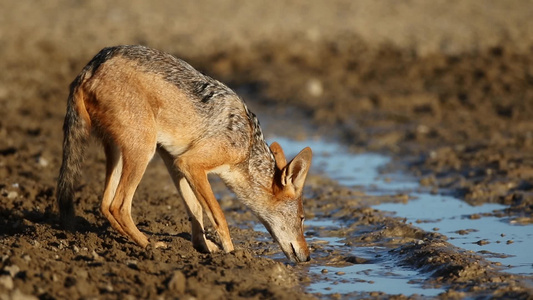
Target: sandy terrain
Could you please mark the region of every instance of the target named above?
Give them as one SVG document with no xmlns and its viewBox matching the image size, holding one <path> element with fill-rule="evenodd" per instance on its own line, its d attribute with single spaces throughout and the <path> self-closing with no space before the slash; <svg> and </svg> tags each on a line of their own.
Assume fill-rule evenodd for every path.
<svg viewBox="0 0 533 300">
<path fill-rule="evenodd" d="M 99 146 L 93 146 L 86 157 L 83 177 L 77 192 L 78 232 L 67 232 L 59 227 L 54 193 L 61 156 L 62 126 L 69 83 L 100 48 L 120 44 L 144 44 L 181 56 L 197 68 L 236 89 L 260 115 L 282 115 L 294 122 L 312 122 L 315 135 L 328 135 L 358 151 L 384 152 L 396 158 L 390 168 L 410 172 L 435 193 L 449 191 L 472 205 L 490 202 L 506 204 L 505 214 L 525 227 L 533 222 L 533 5 L 528 1 L 276 1 L 272 2 L 242 1 L 76 1 L 56 0 L 52 1 L 11 1 L 0 4 L 0 223 L 0 299 L 71 299 L 142 298 L 219 299 L 223 298 L 296 299 L 326 296 L 304 292 L 312 278 L 306 275 L 305 267 L 267 258 L 278 246 L 252 229 L 253 216 L 216 180 L 213 185 L 228 219 L 237 250 L 229 254 L 201 254 L 192 249 L 186 212 L 160 160 L 155 158 L 135 196 L 133 215 L 141 230 L 170 244 L 168 249 L 141 249 L 112 230 L 98 210 L 103 184 L 105 158 Z M 444 235 L 421 230 L 367 206 L 392 199 L 369 197 L 314 174 L 309 175 L 305 206 L 308 217 L 319 216 L 351 221 L 343 233 L 353 246 L 380 245 L 410 268 L 427 273 L 429 286 L 447 286 L 442 298 L 489 296 L 532 298 L 531 276 L 511 275 L 475 253 L 466 252 L 449 244 Z M 312 255 L 321 263 L 362 263 L 354 256 L 330 255 L 319 245 L 312 245 Z M 351 297 L 407 297 L 403 295 L 354 293 Z M 295 130 L 289 134 L 300 139 L 310 134 L 304 130 Z"/>
</svg>

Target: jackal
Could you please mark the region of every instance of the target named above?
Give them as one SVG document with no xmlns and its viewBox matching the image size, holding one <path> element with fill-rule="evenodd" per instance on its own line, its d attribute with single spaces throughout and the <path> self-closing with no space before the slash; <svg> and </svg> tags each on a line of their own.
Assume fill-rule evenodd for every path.
<svg viewBox="0 0 533 300">
<path fill-rule="evenodd" d="M 221 248 L 227 253 L 234 249 L 225 217 L 214 195 L 207 177 L 208 172 L 217 174 L 245 205 L 250 208 L 278 243 L 287 257 L 294 262 L 309 261 L 310 254 L 303 232 L 304 215 L 302 201 L 302 189 L 312 160 L 312 150 L 307 146 L 288 164 L 280 144 L 267 145 L 256 117 L 232 90 L 220 82 L 202 74 L 185 62 L 169 54 L 143 46 L 117 46 L 103 49 L 93 58 L 71 84 L 64 124 L 63 159 L 58 180 L 57 197 L 61 220 L 64 226 L 73 226 L 74 212 L 73 198 L 75 181 L 79 174 L 85 143 L 92 132 L 102 143 L 106 157 L 106 172 L 105 187 L 100 209 L 115 230 L 130 238 L 143 248 L 149 244 L 148 238 L 138 230 L 131 216 L 132 198 L 149 162 L 157 151 L 162 158 L 179 192 L 184 200 L 191 221 L 193 246 L 199 251 L 212 252 L 219 249 L 219 245 L 207 239 L 204 232 L 203 217 L 204 210 L 219 236 Z"/>
</svg>

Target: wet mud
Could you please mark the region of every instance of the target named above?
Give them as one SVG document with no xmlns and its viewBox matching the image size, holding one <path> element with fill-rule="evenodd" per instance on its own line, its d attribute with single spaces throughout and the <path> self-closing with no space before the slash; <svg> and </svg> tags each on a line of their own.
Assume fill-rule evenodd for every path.
<svg viewBox="0 0 533 300">
<path fill-rule="evenodd" d="M 296 141 L 320 137 L 343 144 L 353 153 L 376 152 L 393 158 L 381 171 L 381 176 L 398 172 L 419 182 L 423 190 L 434 195 L 452 195 L 469 205 L 500 203 L 503 208 L 471 218 L 495 217 L 518 226 L 532 227 L 533 187 L 533 52 L 527 1 L 511 1 L 504 7 L 487 7 L 476 1 L 461 3 L 443 12 L 446 2 L 436 1 L 434 6 L 418 3 L 407 9 L 403 2 L 349 5 L 350 1 L 334 1 L 336 5 L 312 4 L 294 1 L 281 13 L 274 7 L 230 1 L 221 7 L 203 1 L 179 6 L 164 1 L 148 5 L 141 1 L 127 3 L 52 1 L 7 4 L 0 20 L 0 261 L 0 299 L 134 299 L 163 298 L 196 299 L 417 298 L 420 291 L 383 291 L 373 280 L 385 279 L 407 270 L 412 281 L 428 292 L 423 295 L 444 298 L 483 297 L 532 298 L 532 271 L 514 274 L 482 253 L 455 246 L 445 232 L 427 230 L 379 208 L 382 203 L 403 203 L 413 200 L 411 191 L 381 193 L 370 186 L 351 186 L 317 168 L 309 175 L 305 192 L 306 232 L 313 259 L 309 264 L 289 265 L 272 239 L 257 227 L 257 219 L 214 177 L 212 186 L 225 212 L 236 249 L 233 253 L 202 254 L 194 250 L 190 241 L 190 225 L 183 205 L 160 158 L 153 159 L 134 198 L 133 216 L 140 229 L 152 238 L 168 243 L 168 249 L 142 249 L 113 230 L 98 209 L 104 181 L 104 154 L 98 143 L 91 144 L 76 193 L 77 231 L 69 232 L 59 226 L 54 192 L 61 158 L 62 126 L 69 84 L 89 59 L 104 46 L 142 43 L 170 52 L 236 89 L 264 123 L 266 138 L 285 137 Z M 442 12 L 434 22 L 450 25 L 409 31 Z M 472 24 L 445 23 L 470 16 L 476 10 Z M 329 281 L 327 293 L 312 284 Z M 349 290 L 334 290 L 344 282 L 353 285 Z M 385 265 L 375 279 L 366 276 Z M 353 275 L 346 267 L 363 267 Z M 261 16 L 264 26 L 257 26 L 256 16 Z M 413 24 L 403 29 L 393 24 Z M 217 239 L 209 226 L 207 234 Z"/>
</svg>

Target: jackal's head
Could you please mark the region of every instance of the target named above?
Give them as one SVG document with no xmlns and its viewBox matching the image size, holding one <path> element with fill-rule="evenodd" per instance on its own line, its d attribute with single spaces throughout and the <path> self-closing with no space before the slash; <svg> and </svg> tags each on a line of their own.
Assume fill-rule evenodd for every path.
<svg viewBox="0 0 533 300">
<path fill-rule="evenodd" d="M 310 261 L 310 252 L 306 243 L 303 230 L 304 214 L 302 200 L 302 193 L 305 180 L 311 164 L 312 152 L 309 147 L 302 150 L 291 162 L 287 163 L 285 156 L 281 147 L 278 143 L 274 142 L 270 147 L 276 161 L 276 168 L 272 188 L 272 199 L 270 199 L 268 207 L 268 212 L 260 215 L 260 219 L 272 236 L 279 244 L 285 255 L 291 260 L 297 262 Z"/>
</svg>

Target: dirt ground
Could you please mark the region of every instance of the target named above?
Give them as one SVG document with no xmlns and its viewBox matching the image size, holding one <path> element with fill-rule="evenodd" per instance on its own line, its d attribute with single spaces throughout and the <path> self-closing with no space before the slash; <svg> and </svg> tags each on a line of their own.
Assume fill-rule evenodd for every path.
<svg viewBox="0 0 533 300">
<path fill-rule="evenodd" d="M 302 299 L 326 296 L 303 291 L 312 278 L 302 271 L 305 267 L 267 258 L 278 246 L 252 229 L 253 216 L 216 179 L 213 185 L 226 214 L 237 250 L 229 254 L 200 254 L 192 248 L 186 211 L 161 161 L 156 157 L 147 171 L 134 200 L 133 215 L 141 230 L 169 244 L 169 249 L 141 249 L 112 230 L 98 209 L 104 181 L 104 156 L 98 144 L 92 145 L 84 164 L 84 174 L 77 191 L 78 232 L 72 233 L 59 228 L 54 193 L 61 155 L 62 130 L 68 86 L 84 65 L 103 47 L 120 44 L 143 44 L 164 50 L 189 61 L 195 67 L 236 89 L 259 115 L 281 115 L 294 122 L 311 122 L 314 135 L 327 135 L 348 145 L 355 151 L 385 152 L 395 158 L 389 169 L 408 171 L 435 193 L 451 192 L 470 204 L 501 203 L 508 207 L 500 212 L 521 224 L 533 224 L 533 6 L 528 0 L 502 1 L 276 1 L 267 3 L 255 1 L 77 1 L 55 0 L 51 1 L 8 1 L 0 7 L 0 299 L 128 298 L 233 299 Z M 531 276 L 510 275 L 478 255 L 452 246 L 441 233 L 425 232 L 367 206 L 389 200 L 346 188 L 316 174 L 309 175 L 305 206 L 307 217 L 319 216 L 348 221 L 343 233 L 350 244 L 363 246 L 380 245 L 411 268 L 430 274 L 427 285 L 447 287 L 441 298 L 483 297 L 533 298 Z M 320 245 L 311 245 L 312 255 L 325 263 L 361 263 L 355 256 L 325 255 Z M 328 297 L 407 298 L 403 295 L 355 293 Z M 301 138 L 310 132 L 295 129 L 288 134 Z"/>
</svg>

